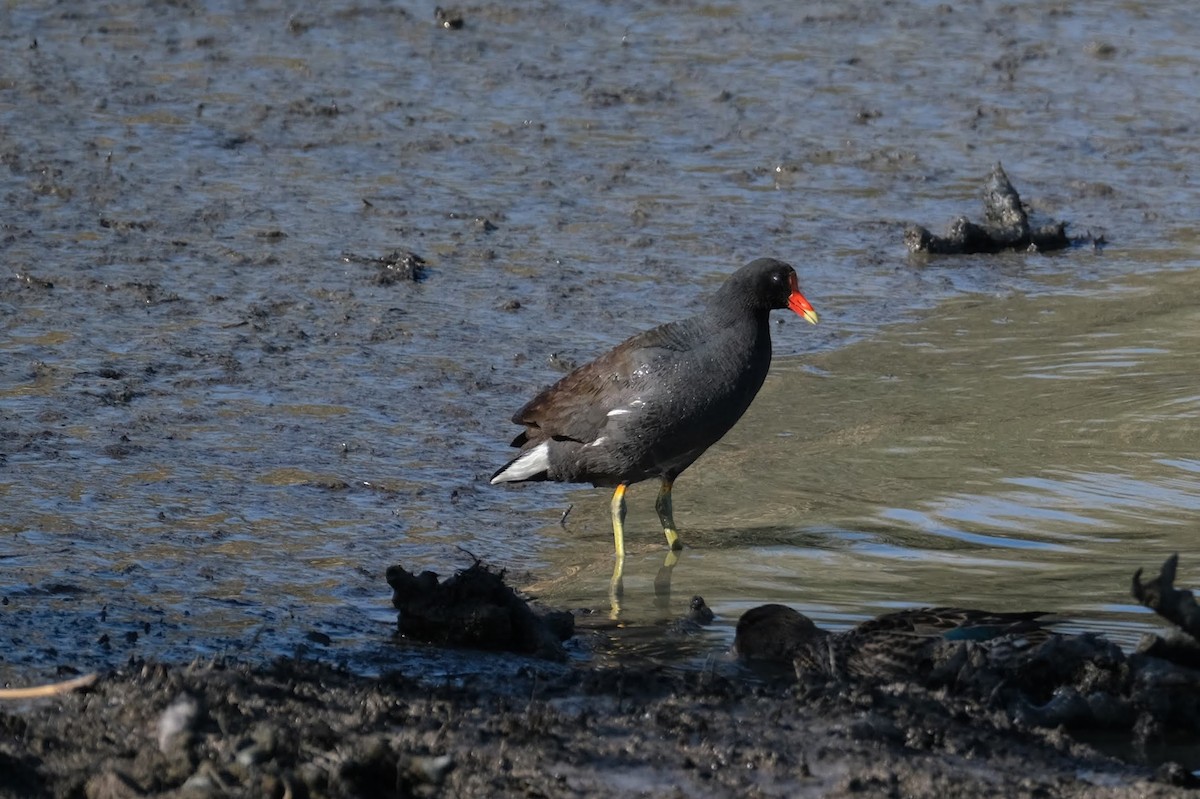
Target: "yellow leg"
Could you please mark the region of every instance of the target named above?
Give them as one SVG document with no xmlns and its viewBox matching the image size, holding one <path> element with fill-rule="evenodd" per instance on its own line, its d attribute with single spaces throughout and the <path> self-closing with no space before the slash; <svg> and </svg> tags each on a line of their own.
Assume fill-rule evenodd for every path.
<svg viewBox="0 0 1200 799">
<path fill-rule="evenodd" d="M 673 480 L 663 477 L 660 489 L 656 502 L 656 508 L 670 550 L 681 550 L 683 546 L 676 529 L 673 517 L 673 509 L 671 495 Z"/>
<path fill-rule="evenodd" d="M 614 621 L 619 620 L 621 609 L 621 600 L 623 596 L 623 587 L 622 566 L 619 560 L 615 565 L 609 592 L 610 608 L 609 618 Z"/>
<path fill-rule="evenodd" d="M 617 486 L 612 498 L 611 509 L 615 550 L 615 559 L 614 570 L 610 584 L 610 594 L 611 612 L 614 619 L 619 612 L 619 600 L 623 592 L 623 566 L 625 555 L 623 531 L 623 525 L 626 514 L 626 505 L 624 497 L 628 484 L 622 483 Z"/>
<path fill-rule="evenodd" d="M 611 512 L 614 536 L 615 552 L 618 561 L 623 561 L 625 554 L 623 535 L 623 525 L 626 514 L 626 505 L 624 497 L 628 484 L 622 482 L 615 490 L 611 502 Z"/>
<path fill-rule="evenodd" d="M 669 550 L 666 556 L 663 565 L 657 572 L 654 583 L 656 605 L 664 609 L 669 608 L 672 589 L 672 576 L 673 570 L 678 561 L 679 556 L 676 550 Z"/>
</svg>

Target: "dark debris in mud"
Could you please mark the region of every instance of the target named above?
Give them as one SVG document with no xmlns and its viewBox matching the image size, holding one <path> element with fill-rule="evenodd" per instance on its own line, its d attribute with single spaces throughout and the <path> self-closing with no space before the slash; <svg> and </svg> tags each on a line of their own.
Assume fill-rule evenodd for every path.
<svg viewBox="0 0 1200 799">
<path fill-rule="evenodd" d="M 1159 575 L 1146 583 L 1142 582 L 1142 568 L 1136 571 L 1132 580 L 1132 594 L 1138 601 L 1175 625 L 1194 639 L 1200 642 L 1200 609 L 1191 590 L 1175 588 L 1174 584 L 1178 565 L 1178 553 L 1166 560 L 1160 569 Z"/>
<path fill-rule="evenodd" d="M 387 569 L 386 578 L 393 591 L 393 604 L 399 611 L 398 631 L 410 639 L 444 645 L 513 652 L 554 660 L 563 660 L 567 656 L 561 642 L 574 634 L 573 616 L 567 612 L 536 612 L 504 582 L 504 573 L 493 572 L 479 562 L 440 582 L 436 573 L 427 570 L 415 576 L 397 564 Z"/>
<path fill-rule="evenodd" d="M 1072 241 L 1066 234 L 1067 222 L 1056 221 L 1038 226 L 1032 225 L 1024 205 L 1001 165 L 997 163 L 988 177 L 984 191 L 985 220 L 982 225 L 971 221 L 965 216 L 960 216 L 951 223 L 944 237 L 934 234 L 924 227 L 914 226 L 905 231 L 904 240 L 909 252 L 935 254 L 992 254 L 1007 251 L 1045 252 L 1067 248 L 1072 245 Z"/>
<path fill-rule="evenodd" d="M 424 280 L 426 276 L 426 261 L 415 253 L 403 250 L 393 250 L 378 257 L 370 257 L 346 253 L 342 254 L 345 262 L 375 266 L 378 270 L 373 281 L 382 286 L 389 286 L 399 282 L 408 282 L 415 283 Z"/>
<path fill-rule="evenodd" d="M 449 30 L 458 30 L 463 28 L 464 24 L 464 16 L 460 9 L 444 9 L 439 6 L 435 8 L 434 16 L 437 26 Z"/>
</svg>

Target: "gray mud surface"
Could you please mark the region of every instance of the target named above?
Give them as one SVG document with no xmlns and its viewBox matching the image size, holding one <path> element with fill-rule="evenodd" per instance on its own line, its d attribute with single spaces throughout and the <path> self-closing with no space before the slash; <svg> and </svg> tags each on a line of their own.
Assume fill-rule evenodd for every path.
<svg viewBox="0 0 1200 799">
<path fill-rule="evenodd" d="M 0 705 L 0 795 L 13 797 L 300 796 L 1170 796 L 1180 789 L 1054 733 L 1020 730 L 983 708 L 949 704 L 914 691 L 813 691 L 614 657 L 558 665 L 397 644 L 382 568 L 391 562 L 461 562 L 463 552 L 536 573 L 558 542 L 529 532 L 540 522 L 553 531 L 564 501 L 483 487 L 506 450 L 508 416 L 533 389 L 630 332 L 691 311 L 733 266 L 766 254 L 796 262 L 822 317 L 842 322 L 779 340 L 780 358 L 870 335 L 880 322 L 961 292 L 1008 290 L 1065 269 L 1051 258 L 926 272 L 902 265 L 904 226 L 957 212 L 996 159 L 1020 174 L 1022 193 L 1085 229 L 1114 223 L 1117 238 L 1159 238 L 1148 220 L 1189 228 L 1194 120 L 1179 119 L 1194 94 L 1194 13 L 1184 4 L 1162 16 L 1162 64 L 1153 41 L 1126 50 L 1123 33 L 1156 16 L 1133 2 L 1079 18 L 1059 4 L 783 3 L 758 9 L 697 3 L 471 4 L 436 17 L 433 5 L 335 2 L 304 8 L 183 2 L 23 3 L 0 7 L 0 256 L 0 673 L 9 685 L 98 670 L 94 687 L 55 699 Z M 1091 260 L 1069 268 L 1086 279 L 1128 267 Z M 1143 93 L 1147 70 L 1167 77 Z"/>
<path fill-rule="evenodd" d="M 635 667 L 561 670 L 534 663 L 497 663 L 502 680 L 433 685 L 400 676 L 366 679 L 312 663 L 281 661 L 270 668 L 208 662 L 182 666 L 132 664 L 103 678 L 95 687 L 18 713 L 0 712 L 0 795 L 18 797 L 234 796 L 238 797 L 537 796 L 730 796 L 1147 797 L 1180 795 L 1169 772 L 1128 766 L 1072 742 L 1064 734 L 1021 731 L 1000 715 L 908 689 L 804 690 L 730 679 L 710 673 Z"/>
</svg>

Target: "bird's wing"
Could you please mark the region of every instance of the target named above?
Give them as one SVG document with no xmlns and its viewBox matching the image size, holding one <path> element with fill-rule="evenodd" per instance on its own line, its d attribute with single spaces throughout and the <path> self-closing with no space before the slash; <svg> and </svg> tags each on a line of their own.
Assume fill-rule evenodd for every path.
<svg viewBox="0 0 1200 799">
<path fill-rule="evenodd" d="M 530 440 L 550 438 L 589 442 L 602 434 L 613 410 L 635 409 L 639 394 L 652 377 L 663 356 L 690 347 L 686 326 L 675 321 L 638 334 L 591 362 L 576 369 L 536 396 L 513 415 L 512 422 L 528 427 L 513 443 L 519 446 Z"/>
</svg>

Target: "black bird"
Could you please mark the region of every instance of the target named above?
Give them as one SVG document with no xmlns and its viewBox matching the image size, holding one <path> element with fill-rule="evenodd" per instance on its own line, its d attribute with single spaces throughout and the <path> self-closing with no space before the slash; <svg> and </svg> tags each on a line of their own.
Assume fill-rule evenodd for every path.
<svg viewBox="0 0 1200 799">
<path fill-rule="evenodd" d="M 656 507 L 670 549 L 682 548 L 674 522 L 671 499 L 673 481 L 736 423 L 750 405 L 767 375 L 772 353 L 768 319 L 771 310 L 789 308 L 815 325 L 819 317 L 799 288 L 794 267 L 766 257 L 752 262 L 732 274 L 698 315 L 651 329 L 631 338 L 586 365 L 577 368 L 523 406 L 511 419 L 526 428 L 511 442 L 522 452 L 493 475 L 490 483 L 550 480 L 615 487 L 611 507 L 617 563 L 613 586 L 618 586 L 624 554 L 623 525 L 626 509 L 624 494 L 629 484 L 656 477 L 662 481 Z"/>
</svg>

